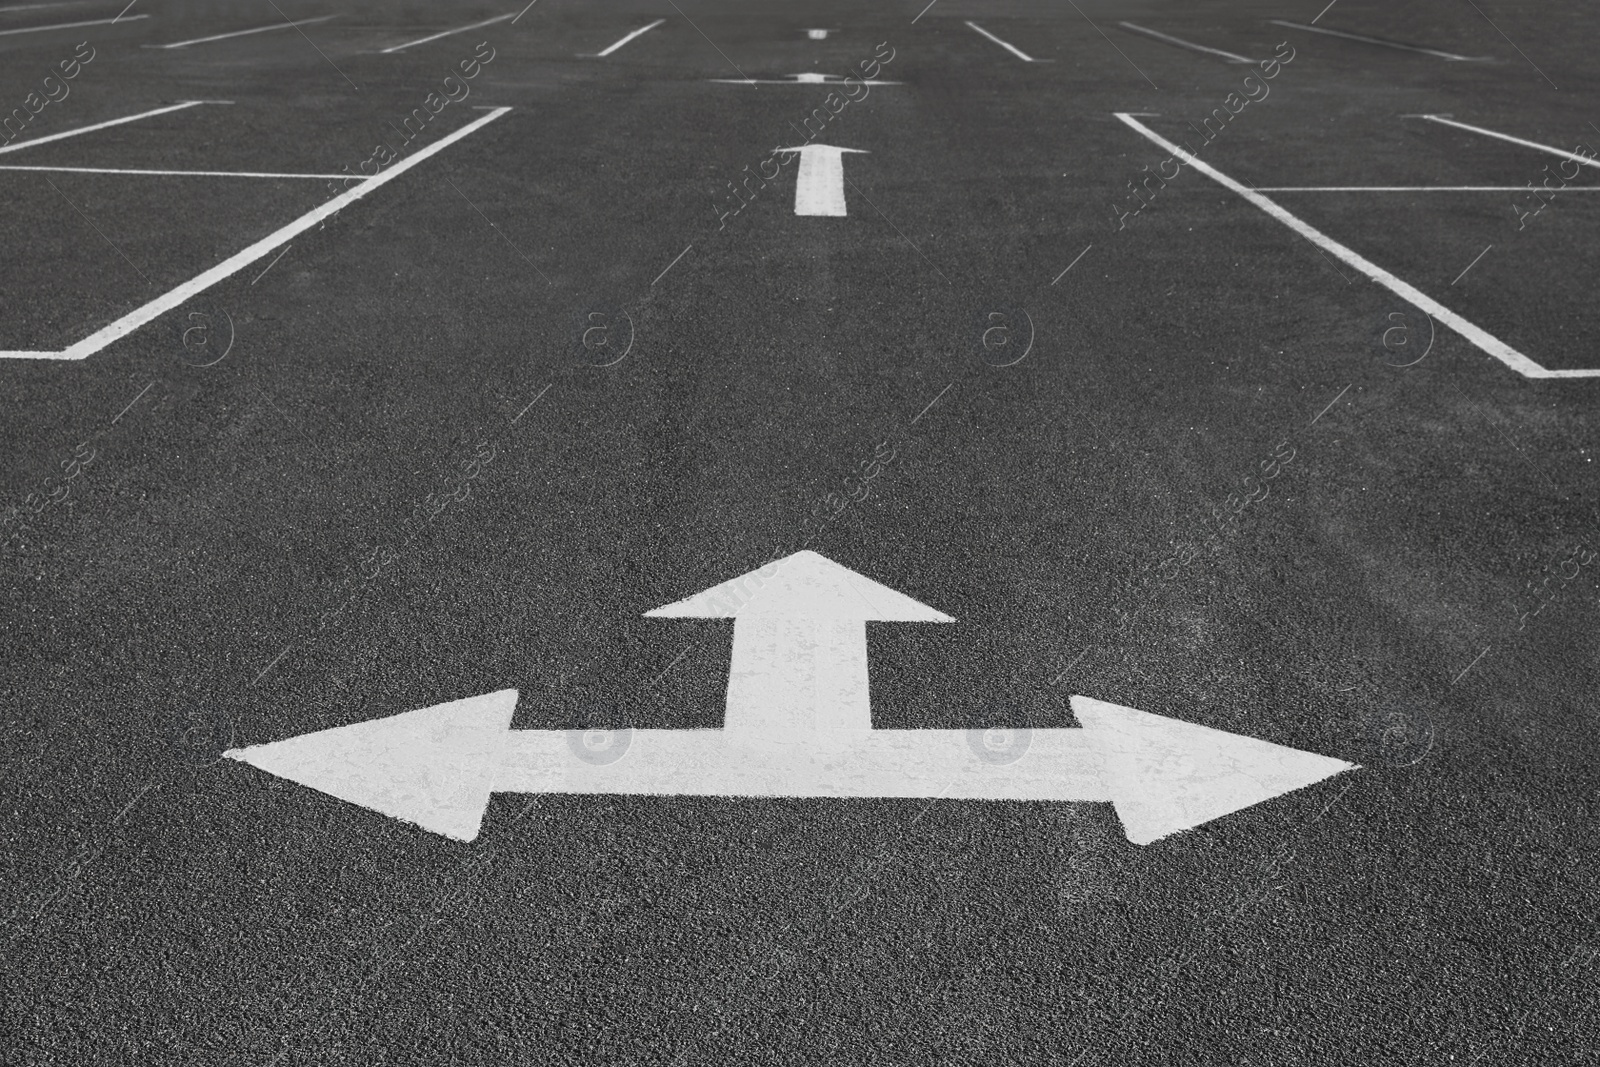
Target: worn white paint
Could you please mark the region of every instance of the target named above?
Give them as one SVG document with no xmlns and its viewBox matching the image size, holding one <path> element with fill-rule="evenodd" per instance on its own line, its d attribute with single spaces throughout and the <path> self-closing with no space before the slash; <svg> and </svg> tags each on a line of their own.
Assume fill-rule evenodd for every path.
<svg viewBox="0 0 1600 1067">
<path fill-rule="evenodd" d="M 0 36 L 22 34 L 81 27 L 112 24 L 122 21 L 133 21 L 150 17 L 147 13 L 124 17 L 120 16 L 114 18 L 82 21 L 60 24 L 0 30 Z"/>
<path fill-rule="evenodd" d="M 1453 329 L 1481 350 L 1528 378 L 1575 378 L 1600 377 L 1600 369 L 1559 370 L 1546 368 L 1387 271 L 1313 227 L 1260 193 L 1234 180 L 1186 150 L 1157 134 L 1128 113 L 1116 112 L 1118 119 L 1171 154 L 1173 158 L 1190 166 L 1229 189 L 1325 251 Z"/>
<path fill-rule="evenodd" d="M 0 148 L 0 154 L 18 151 L 27 148 L 67 138 L 78 136 L 99 130 L 205 104 L 231 104 L 231 101 L 186 100 L 178 103 L 123 117 L 72 129 L 58 133 L 14 143 Z"/>
<path fill-rule="evenodd" d="M 1041 61 L 1025 53 L 1015 46 L 1003 40 L 974 22 L 965 19 L 965 24 L 978 33 L 1009 51 L 1020 59 L 1027 62 L 1037 62 Z"/>
<path fill-rule="evenodd" d="M 392 47 L 379 50 L 381 54 L 390 54 L 399 52 L 421 44 L 428 43 L 449 36 L 490 25 L 509 19 L 513 19 L 518 16 L 509 13 L 504 15 L 448 30 Z"/>
<path fill-rule="evenodd" d="M 1255 60 L 1233 53 L 1192 42 L 1126 21 L 1119 21 L 1118 25 L 1124 28 L 1176 46 L 1195 51 L 1220 56 L 1234 63 L 1245 64 L 1253 64 Z"/>
<path fill-rule="evenodd" d="M 61 351 L 0 351 L 0 358 L 82 360 L 266 256 L 362 197 L 369 195 L 429 158 L 510 111 L 510 107 L 500 107 L 487 112 L 460 129 L 420 149 L 372 177 L 363 181 L 206 271 L 120 317 L 86 338 Z"/>
<path fill-rule="evenodd" d="M 1143 845 L 1353 768 L 1353 764 L 1076 695 L 1071 705 L 1083 728 L 1032 730 L 1014 761 L 987 761 L 974 749 L 972 732 L 960 730 L 628 730 L 613 759 L 587 757 L 580 731 L 509 729 L 518 692 L 503 691 L 225 753 L 229 757 L 341 799 L 459 840 L 474 840 L 493 792 L 734 797 L 880 797 L 1113 803 L 1130 841 Z"/>
<path fill-rule="evenodd" d="M 140 46 L 149 49 L 173 49 L 261 33 L 293 28 L 323 22 L 339 17 L 337 13 L 293 22 L 280 22 L 248 29 L 201 38 L 163 44 L 147 44 Z"/>
<path fill-rule="evenodd" d="M 1600 161 L 1595 157 L 1572 152 L 1480 127 L 1460 122 L 1445 116 L 1433 114 L 1425 114 L 1416 116 L 1432 122 L 1461 129 L 1524 147 L 1530 148 L 1593 167 L 1600 167 Z"/>
<path fill-rule="evenodd" d="M 847 216 L 842 156 L 846 152 L 866 154 L 863 150 L 852 149 L 820 144 L 810 144 L 805 146 L 780 148 L 775 151 L 799 153 L 799 164 L 796 179 L 795 214 L 809 216 Z"/>
<path fill-rule="evenodd" d="M 631 41 L 667 21 L 663 18 L 639 28 L 631 32 L 619 40 L 592 56 L 593 57 L 607 57 Z"/>
<path fill-rule="evenodd" d="M 1405 44 L 1397 42 L 1278 19 L 1268 19 L 1272 23 L 1278 25 L 1401 50 L 1415 52 L 1454 61 L 1470 61 L 1483 62 L 1490 61 L 1485 57 L 1469 57 L 1424 47 Z"/>
</svg>

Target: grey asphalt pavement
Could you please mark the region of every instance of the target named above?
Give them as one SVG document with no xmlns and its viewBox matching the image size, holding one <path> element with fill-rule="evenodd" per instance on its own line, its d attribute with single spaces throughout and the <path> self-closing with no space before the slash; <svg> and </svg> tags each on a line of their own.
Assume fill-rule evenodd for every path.
<svg viewBox="0 0 1600 1067">
<path fill-rule="evenodd" d="M 0 358 L 0 716 L 0 1064 L 1583 1064 L 1600 1058 L 1596 693 L 1598 377 L 1532 377 L 1467 334 L 1143 135 L 1140 124 L 1545 370 L 1600 370 L 1600 172 L 1570 157 L 1600 143 L 1596 12 L 1579 4 L 990 2 L 355 4 L 91 0 L 0 6 L 0 117 L 23 110 L 0 156 L 0 351 L 63 353 L 354 188 L 338 175 L 390 174 L 338 210 L 81 358 Z M 1073 693 L 1360 764 L 1358 768 L 1142 847 L 1129 842 L 1108 803 L 496 794 L 474 842 L 454 841 L 221 756 L 223 752 L 516 687 L 515 729 L 628 730 L 720 727 L 734 626 L 725 619 L 645 619 L 645 612 L 806 548 L 954 617 L 954 625 L 868 625 L 875 728 L 1033 731 L 1074 726 Z M 844 216 L 796 215 L 796 166 L 768 160 L 808 140 L 843 148 Z M 878 74 L 860 98 L 793 75 L 860 73 Z M 1274 72 L 1124 28 L 1123 22 L 1255 61 L 1291 54 Z M 95 56 L 61 81 L 81 41 Z"/>
</svg>

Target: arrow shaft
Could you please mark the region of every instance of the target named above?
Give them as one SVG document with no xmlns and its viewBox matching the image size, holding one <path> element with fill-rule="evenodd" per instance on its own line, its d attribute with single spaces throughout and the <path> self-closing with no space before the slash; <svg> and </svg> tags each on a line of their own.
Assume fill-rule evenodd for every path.
<svg viewBox="0 0 1600 1067">
<path fill-rule="evenodd" d="M 741 616 L 736 618 L 724 726 L 731 732 L 806 730 L 866 730 L 871 728 L 866 628 L 862 620 Z"/>
<path fill-rule="evenodd" d="M 801 151 L 796 180 L 795 214 L 815 216 L 847 216 L 841 152 L 812 148 Z"/>
<path fill-rule="evenodd" d="M 725 730 L 638 730 L 612 737 L 627 737 L 626 748 L 592 754 L 585 751 L 581 734 L 565 731 L 518 731 L 510 733 L 493 786 L 495 792 L 772 797 L 874 797 L 1077 801 L 1108 801 L 1112 798 L 1101 777 L 1102 757 L 1082 729 L 1015 731 L 1010 751 L 991 751 L 981 744 L 982 733 L 959 730 L 882 730 L 851 732 L 782 731 L 761 736 Z"/>
</svg>

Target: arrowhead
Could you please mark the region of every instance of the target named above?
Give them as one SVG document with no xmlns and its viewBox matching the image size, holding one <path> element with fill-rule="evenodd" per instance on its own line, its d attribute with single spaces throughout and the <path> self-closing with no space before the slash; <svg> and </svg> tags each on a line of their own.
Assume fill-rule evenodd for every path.
<svg viewBox="0 0 1600 1067">
<path fill-rule="evenodd" d="M 1080 724 L 1091 733 L 1104 762 L 1103 777 L 1129 841 L 1143 845 L 1357 767 L 1348 762 L 1076 695 L 1070 701 Z"/>
<path fill-rule="evenodd" d="M 646 612 L 646 617 L 818 618 L 884 621 L 954 622 L 953 618 L 844 567 L 813 551 L 803 550 L 689 598 Z"/>
<path fill-rule="evenodd" d="M 327 794 L 465 842 L 477 837 L 518 697 L 517 689 L 508 689 L 362 723 L 320 731 L 272 743 L 227 751 L 227 756 Z"/>
<path fill-rule="evenodd" d="M 808 152 L 831 153 L 837 154 L 844 153 L 871 154 L 866 150 L 860 150 L 816 143 L 800 146 L 775 148 L 774 152 L 795 152 L 803 154 Z"/>
</svg>

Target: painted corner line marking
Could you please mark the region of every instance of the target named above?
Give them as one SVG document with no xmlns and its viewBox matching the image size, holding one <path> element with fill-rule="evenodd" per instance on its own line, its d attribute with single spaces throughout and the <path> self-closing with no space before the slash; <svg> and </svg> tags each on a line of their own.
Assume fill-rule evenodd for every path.
<svg viewBox="0 0 1600 1067">
<path fill-rule="evenodd" d="M 1265 196 L 1233 179 L 1152 130 L 1126 112 L 1113 112 L 1119 120 L 1178 159 L 1211 178 L 1307 239 L 1316 246 L 1445 324 L 1481 350 L 1528 378 L 1563 378 L 1600 377 L 1600 369 L 1554 370 L 1544 367 L 1401 279 L 1313 227 Z"/>
</svg>

